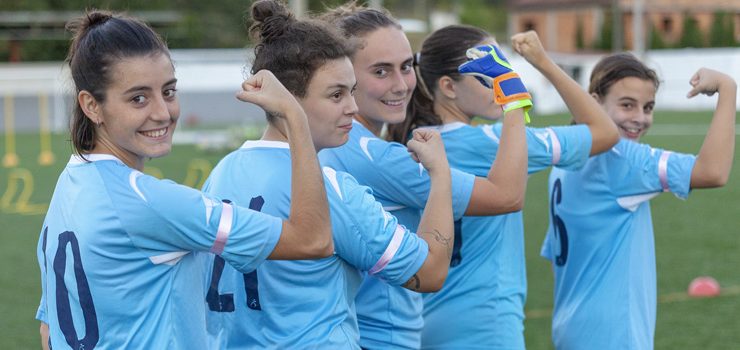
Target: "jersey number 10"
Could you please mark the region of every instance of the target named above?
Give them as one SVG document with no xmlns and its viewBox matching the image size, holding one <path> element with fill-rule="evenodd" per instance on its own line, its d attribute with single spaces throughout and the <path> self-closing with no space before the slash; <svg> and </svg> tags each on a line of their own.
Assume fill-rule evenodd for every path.
<svg viewBox="0 0 740 350">
<path fill-rule="evenodd" d="M 56 287 L 56 308 L 59 325 L 67 343 L 72 349 L 94 349 L 99 339 L 99 332 L 96 313 L 88 281 L 82 265 L 78 240 L 73 231 L 65 231 L 58 235 L 58 246 L 54 258 L 53 265 Z M 69 244 L 73 261 L 73 270 L 76 283 L 78 298 L 84 319 L 85 329 L 85 336 L 80 340 L 74 325 L 71 307 L 68 295 L 69 293 L 65 279 L 67 264 L 67 248 Z M 44 266 L 46 266 L 46 248 L 48 227 L 45 227 L 42 242 L 42 250 L 44 254 Z"/>
</svg>

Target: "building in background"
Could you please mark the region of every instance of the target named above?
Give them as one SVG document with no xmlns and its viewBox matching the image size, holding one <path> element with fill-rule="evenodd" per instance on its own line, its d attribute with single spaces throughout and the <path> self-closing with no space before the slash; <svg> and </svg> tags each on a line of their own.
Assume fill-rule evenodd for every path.
<svg viewBox="0 0 740 350">
<path fill-rule="evenodd" d="M 546 49 L 552 51 L 569 53 L 592 50 L 640 50 L 635 45 L 636 39 L 648 48 L 683 47 L 736 46 L 740 38 L 740 1 L 735 0 L 540 0 L 509 0 L 507 4 L 509 13 L 508 30 L 510 34 L 531 29 L 537 31 Z M 634 37 L 635 23 L 641 25 L 642 37 Z M 728 32 L 723 44 L 719 37 L 721 31 Z M 639 23 L 632 21 L 636 17 L 644 19 Z"/>
</svg>

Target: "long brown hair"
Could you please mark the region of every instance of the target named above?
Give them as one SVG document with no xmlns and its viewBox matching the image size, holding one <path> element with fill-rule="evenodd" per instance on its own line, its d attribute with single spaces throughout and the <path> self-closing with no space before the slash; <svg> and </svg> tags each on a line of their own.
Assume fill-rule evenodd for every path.
<svg viewBox="0 0 740 350">
<path fill-rule="evenodd" d="M 137 19 L 105 11 L 91 10 L 83 15 L 67 23 L 66 27 L 73 35 L 65 63 L 69 65 L 75 88 L 74 104 L 70 128 L 72 142 L 75 153 L 81 156 L 94 148 L 96 140 L 96 126 L 83 112 L 76 98 L 81 91 L 87 91 L 99 102 L 104 102 L 106 98 L 105 92 L 110 85 L 113 65 L 125 58 L 159 54 L 169 55 L 169 51 L 163 39 L 146 24 Z"/>
</svg>

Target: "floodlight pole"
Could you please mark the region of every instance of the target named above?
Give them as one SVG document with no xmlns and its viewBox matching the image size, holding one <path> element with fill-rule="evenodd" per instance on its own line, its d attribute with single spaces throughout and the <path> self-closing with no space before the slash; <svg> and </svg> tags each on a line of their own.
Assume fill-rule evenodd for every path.
<svg viewBox="0 0 740 350">
<path fill-rule="evenodd" d="M 633 50 L 636 56 L 643 58 L 645 50 L 644 29 L 643 25 L 644 17 L 644 0 L 633 0 L 632 10 L 633 14 L 632 28 L 633 30 Z"/>
</svg>

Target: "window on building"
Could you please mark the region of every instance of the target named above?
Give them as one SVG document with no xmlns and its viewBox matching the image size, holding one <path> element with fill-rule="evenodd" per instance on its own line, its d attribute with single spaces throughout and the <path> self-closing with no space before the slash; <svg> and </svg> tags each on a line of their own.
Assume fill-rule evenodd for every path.
<svg viewBox="0 0 740 350">
<path fill-rule="evenodd" d="M 536 28 L 535 23 L 531 20 L 525 20 L 523 24 L 524 28 L 524 30 L 522 31 L 536 30 Z"/>
<path fill-rule="evenodd" d="M 674 27 L 672 18 L 668 16 L 664 16 L 662 19 L 662 31 L 666 33 L 669 33 L 673 31 L 673 27 Z"/>
</svg>

